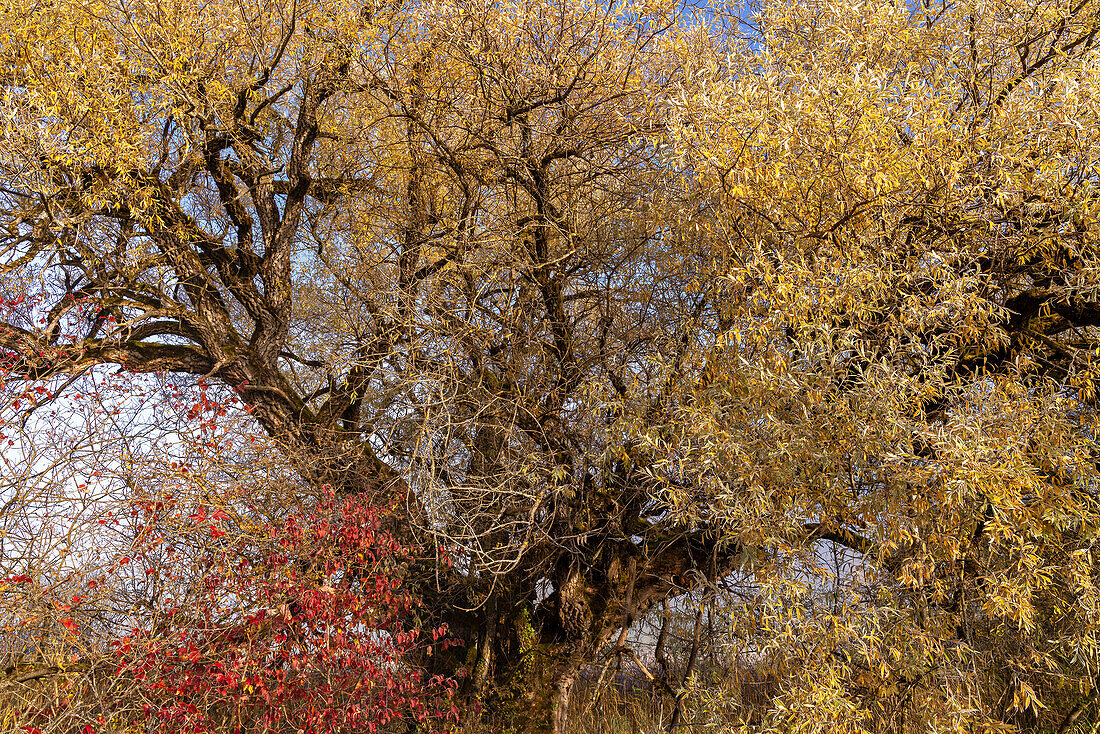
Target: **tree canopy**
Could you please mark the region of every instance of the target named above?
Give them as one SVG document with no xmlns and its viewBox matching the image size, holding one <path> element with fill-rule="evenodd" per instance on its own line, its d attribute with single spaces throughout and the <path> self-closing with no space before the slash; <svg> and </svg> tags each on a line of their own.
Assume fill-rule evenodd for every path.
<svg viewBox="0 0 1100 734">
<path fill-rule="evenodd" d="M 1100 522 L 1096 398 L 1100 359 L 1100 50 L 1100 5 L 1091 0 L 771 1 L 742 7 L 654 0 L 345 3 L 310 0 L 4 0 L 0 7 L 0 297 L 10 436 L 0 518 L 7 585 L 0 588 L 11 652 L 33 638 L 30 607 L 66 585 L 47 569 L 90 562 L 73 543 L 32 544 L 49 506 L 69 508 L 78 481 L 103 494 L 88 509 L 144 516 L 172 549 L 200 529 L 199 570 L 173 581 L 198 595 L 215 567 L 249 615 L 264 609 L 247 578 L 278 576 L 285 620 L 307 619 L 303 598 L 334 600 L 314 627 L 328 646 L 349 614 L 364 614 L 360 661 L 379 655 L 433 700 L 434 713 L 412 693 L 379 719 L 351 716 L 332 727 L 451 720 L 450 695 L 467 723 L 489 731 L 566 731 L 571 692 L 584 668 L 629 653 L 628 631 L 663 608 L 722 617 L 715 645 L 774 685 L 758 716 L 743 716 L 745 689 L 731 669 L 704 685 L 699 675 L 674 678 L 660 661 L 636 661 L 676 704 L 668 727 L 681 726 L 689 703 L 697 725 L 791 731 L 1083 731 L 1100 721 L 1100 571 L 1093 558 Z M 86 659 L 135 629 L 153 641 L 166 630 L 146 587 L 122 584 L 135 607 L 105 606 L 99 625 L 70 630 Z M 67 412 L 83 398 L 106 408 L 44 466 L 35 446 L 78 432 Z M 370 538 L 329 533 L 348 506 L 369 517 Z M 300 729 L 291 708 L 281 723 L 234 708 L 237 727 Z M 152 531 L 129 519 L 118 532 L 143 549 Z M 382 586 L 401 600 L 396 618 L 377 613 Z M 88 677 L 101 668 L 52 666 L 49 675 Z M 149 712 L 128 704 L 116 715 L 135 723 Z M 357 701 L 356 677 L 331 700 Z M 416 644 L 414 628 L 446 644 Z M 283 648 L 264 637 L 256 657 Z M 108 532 L 91 520 L 82 538 Z"/>
</svg>

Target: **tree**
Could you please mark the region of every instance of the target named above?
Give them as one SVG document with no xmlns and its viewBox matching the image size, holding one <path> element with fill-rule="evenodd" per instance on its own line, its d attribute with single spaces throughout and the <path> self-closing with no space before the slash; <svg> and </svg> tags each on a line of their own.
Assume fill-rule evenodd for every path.
<svg viewBox="0 0 1100 734">
<path fill-rule="evenodd" d="M 201 382 L 192 388 L 129 379 L 121 394 L 140 393 L 158 405 L 151 443 L 135 438 L 134 416 L 118 406 L 92 412 L 101 421 L 118 414 L 126 419 L 129 442 L 106 442 L 100 426 L 93 456 L 104 455 L 85 485 L 72 486 L 86 447 L 63 440 L 63 430 L 50 436 L 57 444 L 25 459 L 40 476 L 21 476 L 24 492 L 8 495 L 4 555 L 12 573 L 0 578 L 0 618 L 4 619 L 0 719 L 10 729 L 28 732 L 93 732 L 122 728 L 153 732 L 373 732 L 411 724 L 437 731 L 454 718 L 453 681 L 428 677 L 407 662 L 410 655 L 457 644 L 443 629 L 423 629 L 415 624 L 416 599 L 402 586 L 400 568 L 407 554 L 380 525 L 389 512 L 362 496 L 337 497 L 324 487 L 319 498 L 305 497 L 283 463 L 265 455 L 272 447 L 255 439 L 253 422 Z M 111 391 L 84 384 L 80 388 L 103 407 Z M 75 410 L 54 421 L 78 429 Z M 298 490 L 295 506 L 286 506 L 293 490 Z M 61 457 L 40 467 L 56 449 Z"/>
<path fill-rule="evenodd" d="M 672 512 L 725 533 L 752 552 L 759 591 L 738 618 L 732 646 L 755 655 L 779 682 L 780 695 L 766 723 L 784 731 L 869 728 L 1067 731 L 1095 723 L 1097 465 L 1095 392 L 1098 313 L 1095 287 L 1097 171 L 1096 98 L 1098 8 L 1094 3 L 895 4 L 767 4 L 742 36 L 729 35 L 725 68 L 701 65 L 702 91 L 678 105 L 680 142 L 710 205 L 708 234 L 725 258 L 717 276 L 729 290 L 728 331 L 703 354 L 705 369 L 692 398 L 653 440 Z M 829 564 L 820 555 L 826 545 L 847 547 L 848 559 Z"/>
<path fill-rule="evenodd" d="M 448 613 L 451 631 L 468 641 L 471 695 L 489 694 L 494 707 L 508 697 L 543 697 L 543 687 L 525 680 L 537 672 L 561 682 L 623 621 L 620 597 L 638 548 L 630 538 L 648 497 L 605 433 L 623 399 L 660 406 L 662 389 L 653 382 L 631 399 L 632 369 L 679 350 L 703 304 L 657 287 L 654 265 L 666 252 L 655 223 L 666 171 L 651 129 L 652 94 L 677 76 L 660 44 L 677 20 L 670 8 L 654 6 L 423 6 L 357 10 L 299 4 L 256 11 L 207 5 L 13 8 L 10 54 L 9 288 L 41 290 L 49 305 L 9 319 L 4 341 L 19 375 L 41 379 L 108 361 L 135 372 L 174 371 L 216 379 L 236 390 L 262 428 L 282 442 L 308 482 L 351 494 L 396 492 L 410 512 L 394 529 L 410 545 L 422 539 L 464 561 L 452 570 L 428 574 L 416 593 Z M 665 593 L 698 552 L 693 544 L 672 543 L 633 595 L 640 609 Z M 596 578 L 580 560 L 595 551 L 606 555 Z M 541 582 L 553 587 L 552 598 L 536 605 Z M 455 669 L 465 661 L 437 656 L 434 664 Z M 207 35 L 233 17 L 232 32 Z"/>
<path fill-rule="evenodd" d="M 428 675 L 462 673 L 467 710 L 486 709 L 486 726 L 561 730 L 575 673 L 659 602 L 742 574 L 754 589 L 735 635 L 789 684 L 769 720 L 778 727 L 866 726 L 869 713 L 908 710 L 916 692 L 936 704 L 903 726 L 1070 726 L 1095 716 L 1092 530 L 1096 527 L 1093 361 L 1096 347 L 1094 143 L 1097 8 L 1090 2 L 923 4 L 770 3 L 743 13 L 671 2 L 322 4 L 309 1 L 249 4 L 56 0 L 4 6 L 5 129 L 1 156 L 4 286 L 15 303 L 0 335 L 14 377 L 53 384 L 108 363 L 134 373 L 176 373 L 226 386 L 296 469 L 303 496 L 324 488 L 394 508 L 384 529 L 416 554 L 402 571 L 431 629 L 445 625 L 465 645 L 410 659 Z M 813 578 L 825 568 L 839 578 L 828 608 Z M 829 569 L 817 558 L 824 545 L 845 549 L 847 561 Z"/>
</svg>

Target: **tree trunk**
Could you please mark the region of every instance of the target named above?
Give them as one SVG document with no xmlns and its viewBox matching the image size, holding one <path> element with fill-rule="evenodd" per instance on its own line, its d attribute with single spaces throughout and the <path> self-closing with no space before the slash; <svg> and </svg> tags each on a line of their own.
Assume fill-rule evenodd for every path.
<svg viewBox="0 0 1100 734">
<path fill-rule="evenodd" d="M 568 722 L 571 692 L 576 678 L 576 671 L 561 677 L 557 684 L 557 697 L 553 711 L 553 734 L 565 734 Z"/>
<path fill-rule="evenodd" d="M 510 614 L 497 622 L 496 634 L 491 637 L 491 667 L 487 674 L 479 670 L 488 684 L 479 694 L 486 706 L 486 722 L 492 731 L 511 732 L 518 734 L 547 734 L 558 731 L 555 727 L 560 714 L 555 707 L 562 681 L 570 679 L 574 674 L 583 643 L 579 640 L 552 643 L 544 640 L 543 630 L 539 628 L 531 605 L 525 604 L 512 610 Z"/>
<path fill-rule="evenodd" d="M 431 674 L 460 675 L 459 704 L 465 724 L 473 730 L 505 734 L 557 734 L 565 731 L 570 692 L 580 669 L 593 656 L 595 638 L 583 636 L 565 637 L 545 619 L 545 611 L 530 600 L 517 603 L 505 592 L 492 598 L 476 611 L 464 613 L 457 609 L 439 611 L 431 624 L 446 620 L 453 636 L 466 644 L 413 662 L 424 667 Z"/>
</svg>

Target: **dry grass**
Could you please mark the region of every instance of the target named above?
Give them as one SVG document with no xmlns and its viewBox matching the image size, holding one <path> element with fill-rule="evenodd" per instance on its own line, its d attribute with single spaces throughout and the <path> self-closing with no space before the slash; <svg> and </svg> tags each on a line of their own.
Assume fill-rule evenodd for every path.
<svg viewBox="0 0 1100 734">
<path fill-rule="evenodd" d="M 652 734 L 665 731 L 665 726 L 672 709 L 672 701 L 658 697 L 645 697 L 610 689 L 594 701 L 590 696 L 575 697 L 571 705 L 568 730 L 570 734 Z"/>
</svg>

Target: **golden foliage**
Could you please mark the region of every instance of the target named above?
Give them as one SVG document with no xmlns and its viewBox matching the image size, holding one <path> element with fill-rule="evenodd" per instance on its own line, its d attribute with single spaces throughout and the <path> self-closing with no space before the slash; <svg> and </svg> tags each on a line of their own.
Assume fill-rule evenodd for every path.
<svg viewBox="0 0 1100 734">
<path fill-rule="evenodd" d="M 401 493 L 409 536 L 459 561 L 425 570 L 423 588 L 480 651 L 472 698 L 507 674 L 508 650 L 545 654 L 547 679 L 564 681 L 629 623 L 678 593 L 741 583 L 723 642 L 780 682 L 762 722 L 733 722 L 722 688 L 687 686 L 713 727 L 761 726 L 778 731 L 1064 731 L 1099 721 L 1100 601 L 1094 557 L 1100 521 L 1097 384 L 1100 367 L 1100 51 L 1100 6 L 1092 0 L 966 0 L 957 3 L 820 0 L 690 8 L 669 0 L 610 2 L 193 2 L 189 0 L 2 0 L 0 162 L 3 289 L 44 303 L 8 316 L 0 340 L 19 376 L 48 379 L 107 363 L 212 378 L 234 389 L 309 484 Z M 539 621 L 538 640 L 494 638 L 520 615 Z"/>
</svg>

